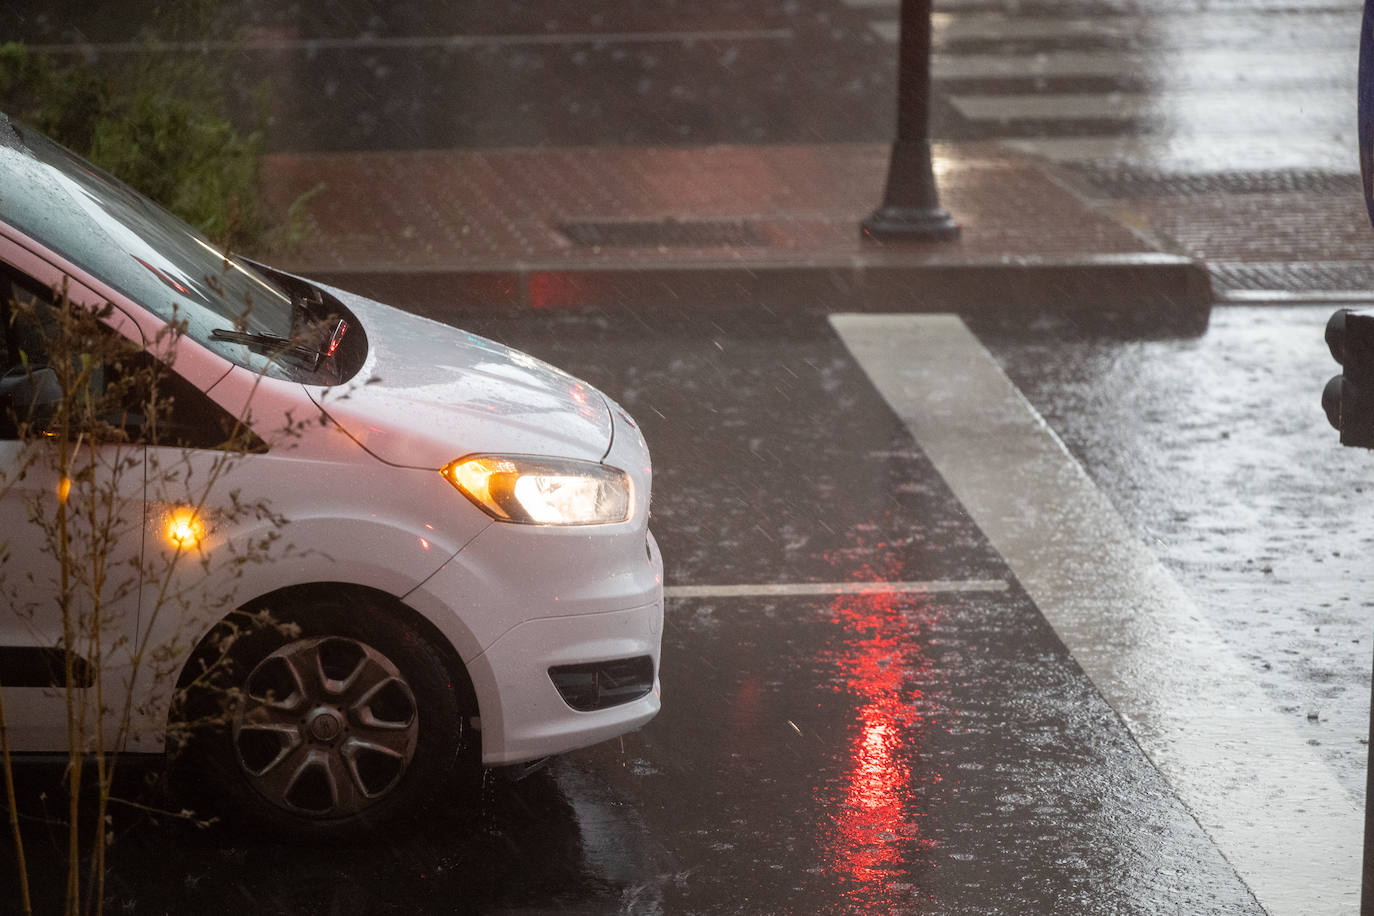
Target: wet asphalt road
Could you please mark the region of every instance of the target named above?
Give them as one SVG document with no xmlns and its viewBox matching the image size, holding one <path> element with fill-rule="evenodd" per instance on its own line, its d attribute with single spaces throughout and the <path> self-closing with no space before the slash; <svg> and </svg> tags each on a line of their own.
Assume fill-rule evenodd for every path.
<svg viewBox="0 0 1374 916">
<path fill-rule="evenodd" d="M 353 849 L 304 849 L 230 833 L 139 823 L 115 843 L 110 912 L 413 913 L 1263 913 L 1224 850 L 1232 824 L 1208 825 L 1180 795 L 1178 764 L 1163 772 L 1069 651 L 833 328 L 822 321 L 728 328 L 542 315 L 468 324 L 582 375 L 622 402 L 641 422 L 655 455 L 654 528 L 665 553 L 670 598 L 665 633 L 662 714 L 639 733 L 567 756 L 518 784 L 490 779 L 480 801 L 441 799 L 422 822 Z M 1374 540 L 1368 455 L 1338 449 L 1316 402 L 1327 367 L 1319 332 L 1329 307 L 1220 309 L 1201 338 L 1110 339 L 1059 326 L 1008 329 L 989 319 L 975 324 L 983 341 L 1117 507 L 1133 537 L 1150 547 L 1248 670 L 1248 680 L 1297 731 L 1285 739 L 1339 778 L 1351 809 L 1360 802 L 1368 709 L 1370 568 L 1358 559 Z M 1312 887 L 1313 907 L 1271 912 L 1341 912 L 1355 890 Z M 1304 788 L 1271 803 L 1301 809 Z M 1202 774 L 1216 765 L 1205 756 L 1181 764 Z M 846 595 L 853 582 L 890 585 Z"/>
</svg>

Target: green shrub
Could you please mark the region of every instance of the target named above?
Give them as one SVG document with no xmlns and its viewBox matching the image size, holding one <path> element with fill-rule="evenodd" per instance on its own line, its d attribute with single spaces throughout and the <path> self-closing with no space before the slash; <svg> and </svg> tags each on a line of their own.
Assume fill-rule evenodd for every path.
<svg viewBox="0 0 1374 916">
<path fill-rule="evenodd" d="M 263 144 L 261 132 L 242 133 L 228 120 L 223 72 L 209 57 L 153 48 L 96 61 L 41 52 L 17 43 L 0 44 L 0 106 L 10 116 L 32 125 L 159 202 L 218 242 L 240 248 L 261 240 L 266 228 L 257 207 L 257 186 Z"/>
</svg>

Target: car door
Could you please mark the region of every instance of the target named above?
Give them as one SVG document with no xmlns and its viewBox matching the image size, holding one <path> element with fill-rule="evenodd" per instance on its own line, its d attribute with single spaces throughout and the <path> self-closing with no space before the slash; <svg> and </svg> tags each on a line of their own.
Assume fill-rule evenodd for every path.
<svg viewBox="0 0 1374 916">
<path fill-rule="evenodd" d="M 68 750 L 67 687 L 74 687 L 80 746 L 113 748 L 136 643 L 144 530 L 144 448 L 134 435 L 117 442 L 128 416 L 108 412 L 92 421 L 105 431 L 97 436 L 92 425 L 65 440 L 54 431 L 53 400 L 63 396 L 59 363 L 80 368 L 82 402 L 96 405 L 110 389 L 119 367 L 102 364 L 103 347 L 91 340 L 78 341 L 74 348 L 54 343 L 58 312 L 64 300 L 98 308 L 103 300 L 73 278 L 55 272 L 22 270 L 0 257 L 0 297 L 3 301 L 3 416 L 0 420 L 0 682 L 11 749 L 18 752 Z M 97 333 L 124 342 L 125 351 L 140 350 L 138 330 L 127 316 L 113 309 Z"/>
</svg>

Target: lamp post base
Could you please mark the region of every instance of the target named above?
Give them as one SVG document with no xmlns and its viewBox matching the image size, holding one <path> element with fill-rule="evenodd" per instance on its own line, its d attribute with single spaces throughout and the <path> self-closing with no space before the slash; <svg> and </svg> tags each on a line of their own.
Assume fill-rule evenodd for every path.
<svg viewBox="0 0 1374 916">
<path fill-rule="evenodd" d="M 883 206 L 877 210 L 861 223 L 862 237 L 880 242 L 904 242 L 951 241 L 957 239 L 960 233 L 960 227 L 945 210 L 935 207 Z"/>
</svg>

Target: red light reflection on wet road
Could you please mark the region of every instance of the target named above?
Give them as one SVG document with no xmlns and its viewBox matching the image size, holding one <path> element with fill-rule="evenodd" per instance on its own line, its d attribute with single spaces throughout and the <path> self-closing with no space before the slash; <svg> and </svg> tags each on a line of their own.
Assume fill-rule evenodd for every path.
<svg viewBox="0 0 1374 916">
<path fill-rule="evenodd" d="M 833 819 L 832 834 L 821 839 L 829 873 L 840 879 L 846 897 L 860 909 L 884 913 L 891 905 L 911 898 L 909 853 L 931 845 L 919 833 L 913 799 L 913 775 L 909 764 L 916 756 L 922 722 L 916 709 L 920 697 L 918 669 L 926 663 L 912 619 L 900 608 L 897 596 L 879 593 L 844 597 L 834 602 L 835 622 L 842 632 L 842 641 L 833 658 L 843 680 L 842 689 L 855 695 L 858 726 L 842 776 L 842 799 Z"/>
<path fill-rule="evenodd" d="M 861 733 L 854 746 L 843 810 L 838 820 L 839 836 L 832 851 L 835 872 L 863 885 L 881 881 L 900 868 L 901 854 L 891 843 L 903 828 L 904 818 L 902 788 L 905 783 L 905 770 L 894 760 L 893 743 L 898 740 L 894 723 L 888 720 L 880 707 L 870 706 L 860 711 L 864 721 Z"/>
</svg>

